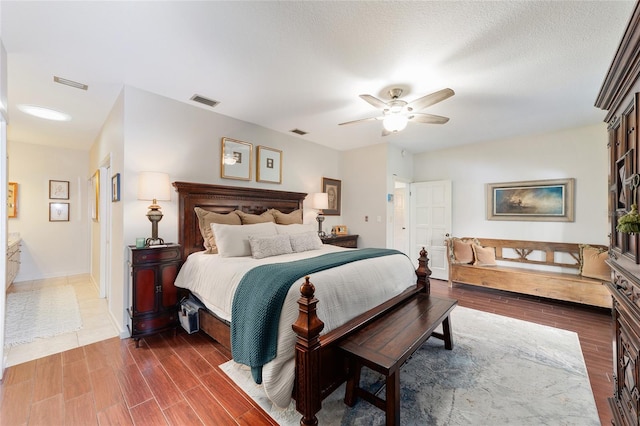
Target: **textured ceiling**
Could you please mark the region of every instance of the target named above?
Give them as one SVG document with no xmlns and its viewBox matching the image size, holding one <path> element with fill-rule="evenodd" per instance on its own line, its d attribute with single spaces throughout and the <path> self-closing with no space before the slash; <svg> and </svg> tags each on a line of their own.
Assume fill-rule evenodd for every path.
<svg viewBox="0 0 640 426">
<path fill-rule="evenodd" d="M 9 140 L 83 149 L 90 148 L 124 84 L 205 108 L 189 100 L 195 93 L 221 102 L 212 111 L 286 133 L 297 127 L 309 133 L 299 138 L 342 150 L 388 141 L 414 153 L 452 146 L 561 129 L 601 122 L 605 113 L 592 106 L 635 4 L 631 1 L 614 1 L 382 2 L 193 2 L 179 1 L 157 2 L 40 2 L 3 0 L 0 4 L 0 34 L 8 54 Z M 410 123 L 405 131 L 382 138 L 380 121 L 343 126 L 337 123 L 379 115 L 377 110 L 357 96 L 368 93 L 385 100 L 389 87 L 404 87 L 403 98 L 409 101 L 449 86 L 457 95 L 423 111 L 451 118 L 445 125 Z M 64 123 L 48 122 L 27 116 L 15 108 L 20 102 L 48 106 L 71 114 L 74 120 Z M 89 84 L 87 92 L 53 83 L 53 75 Z"/>
</svg>

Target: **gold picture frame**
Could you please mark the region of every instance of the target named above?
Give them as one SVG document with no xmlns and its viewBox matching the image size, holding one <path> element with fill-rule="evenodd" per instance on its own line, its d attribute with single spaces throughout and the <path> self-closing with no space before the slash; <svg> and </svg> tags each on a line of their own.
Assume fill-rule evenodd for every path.
<svg viewBox="0 0 640 426">
<path fill-rule="evenodd" d="M 574 194 L 575 178 L 568 179 L 559 179 L 486 184 L 486 207 L 488 220 L 515 221 L 555 221 L 574 222 Z"/>
<path fill-rule="evenodd" d="M 257 171 L 256 180 L 259 182 L 275 183 L 280 184 L 282 183 L 282 151 L 262 146 L 257 146 Z"/>
<path fill-rule="evenodd" d="M 18 189 L 18 183 L 14 182 L 8 182 L 7 203 L 8 218 L 17 218 L 17 211 Z"/>
<path fill-rule="evenodd" d="M 223 137 L 221 145 L 221 156 L 220 160 L 221 170 L 221 177 L 227 179 L 243 180 L 247 181 L 251 180 L 253 145 L 249 143 L 229 138 Z"/>
<path fill-rule="evenodd" d="M 99 219 L 99 206 L 100 184 L 100 171 L 96 170 L 91 179 L 91 187 L 90 191 L 91 195 L 91 202 L 92 220 L 97 222 Z"/>
</svg>

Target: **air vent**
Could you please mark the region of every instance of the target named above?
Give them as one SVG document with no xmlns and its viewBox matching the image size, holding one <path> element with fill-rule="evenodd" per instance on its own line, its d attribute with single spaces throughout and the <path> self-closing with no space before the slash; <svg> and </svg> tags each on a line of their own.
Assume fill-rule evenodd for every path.
<svg viewBox="0 0 640 426">
<path fill-rule="evenodd" d="M 74 81 L 63 78 L 56 76 L 54 76 L 54 82 L 55 82 L 72 87 L 83 90 L 87 90 L 88 89 L 88 85 Z"/>
<path fill-rule="evenodd" d="M 289 131 L 296 134 L 303 136 L 301 135 L 306 135 L 308 132 L 302 130 L 295 128 L 297 129 L 293 129 Z"/>
<path fill-rule="evenodd" d="M 214 107 L 218 105 L 219 103 L 220 102 L 195 94 L 190 99 L 196 102 L 197 102 L 201 103 L 210 107 Z"/>
</svg>

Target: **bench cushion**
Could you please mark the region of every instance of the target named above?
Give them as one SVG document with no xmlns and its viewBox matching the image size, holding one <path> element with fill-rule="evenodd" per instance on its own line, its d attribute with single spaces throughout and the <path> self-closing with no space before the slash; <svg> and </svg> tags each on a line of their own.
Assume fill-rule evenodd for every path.
<svg viewBox="0 0 640 426">
<path fill-rule="evenodd" d="M 473 265 L 478 266 L 496 266 L 495 248 L 491 247 L 483 247 L 474 243 L 472 246 L 475 259 Z"/>
<path fill-rule="evenodd" d="M 474 261 L 474 257 L 472 245 L 480 243 L 475 239 L 463 239 L 454 237 L 454 238 L 449 239 L 450 249 L 449 251 L 451 255 L 451 262 L 457 264 L 472 264 Z"/>
<path fill-rule="evenodd" d="M 605 249 L 593 247 L 586 245 L 580 245 L 580 274 L 585 277 L 593 278 L 607 282 L 611 279 L 611 272 L 609 267 L 605 262 L 608 258 L 608 251 Z"/>
</svg>

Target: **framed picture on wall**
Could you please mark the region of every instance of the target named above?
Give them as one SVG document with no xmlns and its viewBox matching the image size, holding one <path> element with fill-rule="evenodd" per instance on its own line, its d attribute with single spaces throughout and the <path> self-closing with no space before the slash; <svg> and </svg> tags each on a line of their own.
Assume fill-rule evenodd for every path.
<svg viewBox="0 0 640 426">
<path fill-rule="evenodd" d="M 120 201 L 120 173 L 116 173 L 112 178 L 112 202 L 116 202 Z"/>
<path fill-rule="evenodd" d="M 278 183 L 278 184 L 282 183 L 282 151 L 262 146 L 257 146 L 257 175 L 256 180 L 259 182 Z"/>
<path fill-rule="evenodd" d="M 574 185 L 575 179 L 556 179 L 552 180 L 529 181 L 486 184 L 487 208 L 487 220 L 524 221 L 574 221 Z"/>
<path fill-rule="evenodd" d="M 10 218 L 17 218 L 17 211 L 18 189 L 18 184 L 15 182 L 8 182 L 7 206 L 8 216 Z"/>
<path fill-rule="evenodd" d="M 49 199 L 62 199 L 69 200 L 69 181 L 49 180 Z"/>
<path fill-rule="evenodd" d="M 341 215 L 341 182 L 340 180 L 323 177 L 322 180 L 322 192 L 327 193 L 328 199 L 328 209 L 323 209 L 323 213 L 325 216 L 336 215 Z"/>
<path fill-rule="evenodd" d="M 69 221 L 69 203 L 53 202 L 49 202 L 49 221 L 52 222 L 65 221 Z"/>
<path fill-rule="evenodd" d="M 252 149 L 253 144 L 225 137 L 226 138 L 222 138 L 221 151 L 221 177 L 226 179 L 251 180 Z"/>
<path fill-rule="evenodd" d="M 90 206 L 92 218 L 93 221 L 99 221 L 99 205 L 100 183 L 100 171 L 96 170 L 90 181 L 91 184 L 89 189 L 90 195 Z"/>
</svg>

